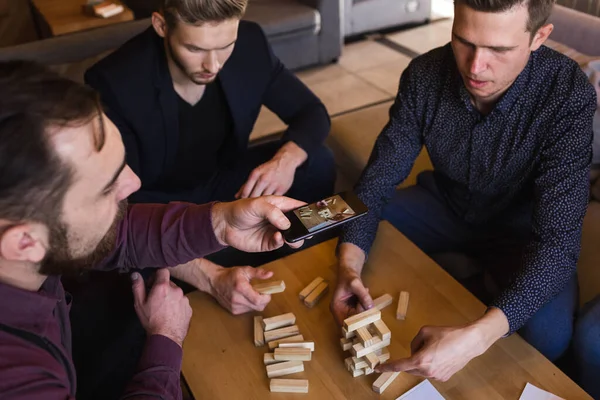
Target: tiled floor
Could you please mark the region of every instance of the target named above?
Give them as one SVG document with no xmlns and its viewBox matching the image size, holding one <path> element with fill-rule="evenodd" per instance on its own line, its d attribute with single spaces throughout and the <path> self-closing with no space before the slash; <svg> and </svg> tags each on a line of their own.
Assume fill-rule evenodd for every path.
<svg viewBox="0 0 600 400">
<path fill-rule="evenodd" d="M 364 40 L 346 45 L 338 63 L 298 72 L 297 75 L 323 102 L 332 116 L 358 109 L 393 99 L 397 91 L 400 76 L 411 60 L 410 56 L 379 42 L 374 38 Z M 385 36 L 391 41 L 420 54 L 449 42 L 452 21 L 448 19 L 439 21 L 421 27 Z M 278 119 L 276 115 L 264 107 L 252 133 L 253 140 L 285 130 L 285 124 Z"/>
</svg>

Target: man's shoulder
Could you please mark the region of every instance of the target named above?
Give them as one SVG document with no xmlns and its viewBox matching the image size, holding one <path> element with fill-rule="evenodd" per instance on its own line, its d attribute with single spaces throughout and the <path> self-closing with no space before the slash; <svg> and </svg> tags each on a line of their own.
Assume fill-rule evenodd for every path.
<svg viewBox="0 0 600 400">
<path fill-rule="evenodd" d="M 407 74 L 411 76 L 413 83 L 419 83 L 428 87 L 432 88 L 443 83 L 445 77 L 455 65 L 452 50 L 449 42 L 447 45 L 436 48 L 413 59 L 409 64 L 406 70 Z"/>
<path fill-rule="evenodd" d="M 150 62 L 156 58 L 156 34 L 151 26 L 150 28 L 132 38 L 120 47 L 90 68 L 85 75 L 91 75 L 102 74 L 105 79 L 130 79 L 134 76 L 138 76 L 147 74 L 154 69 L 150 68 Z"/>
</svg>

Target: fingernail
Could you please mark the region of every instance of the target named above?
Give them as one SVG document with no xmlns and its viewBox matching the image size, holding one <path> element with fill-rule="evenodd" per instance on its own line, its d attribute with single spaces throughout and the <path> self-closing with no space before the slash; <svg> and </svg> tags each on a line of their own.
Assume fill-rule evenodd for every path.
<svg viewBox="0 0 600 400">
<path fill-rule="evenodd" d="M 136 281 L 140 278 L 140 274 L 136 272 L 135 272 L 131 274 L 131 280 L 135 282 Z"/>
</svg>

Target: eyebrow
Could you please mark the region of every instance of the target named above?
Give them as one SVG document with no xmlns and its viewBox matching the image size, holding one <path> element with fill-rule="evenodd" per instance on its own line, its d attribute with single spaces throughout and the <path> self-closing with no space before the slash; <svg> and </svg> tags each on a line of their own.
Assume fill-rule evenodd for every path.
<svg viewBox="0 0 600 400">
<path fill-rule="evenodd" d="M 122 172 L 125 168 L 127 164 L 125 157 L 121 165 L 115 173 L 112 178 L 107 185 L 103 188 L 102 193 L 108 192 L 107 191 L 111 188 L 112 188 L 121 174 Z"/>
<path fill-rule="evenodd" d="M 185 44 L 185 46 L 196 49 L 204 51 L 211 51 L 210 49 L 206 49 L 196 46 L 192 44 Z M 227 48 L 236 43 L 237 39 L 236 39 L 233 41 L 225 46 L 220 48 L 212 49 L 213 50 L 222 50 Z"/>
<path fill-rule="evenodd" d="M 519 46 L 480 46 L 470 42 L 464 38 L 460 36 L 455 33 L 452 33 L 452 36 L 456 38 L 458 40 L 463 43 L 474 47 L 485 48 L 491 49 L 497 51 L 508 51 L 516 48 Z"/>
</svg>

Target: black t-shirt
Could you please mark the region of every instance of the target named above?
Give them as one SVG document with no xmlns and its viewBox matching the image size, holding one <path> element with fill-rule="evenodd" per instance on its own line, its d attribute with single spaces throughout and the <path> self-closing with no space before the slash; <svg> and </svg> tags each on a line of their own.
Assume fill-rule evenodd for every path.
<svg viewBox="0 0 600 400">
<path fill-rule="evenodd" d="M 215 82 L 207 85 L 202 98 L 197 104 L 191 105 L 178 96 L 179 130 L 178 150 L 175 164 L 165 182 L 168 187 L 174 190 L 191 189 L 206 181 L 215 174 L 219 165 L 220 156 L 228 142 L 229 137 L 232 133 L 232 121 L 230 111 L 218 77 Z"/>
</svg>

